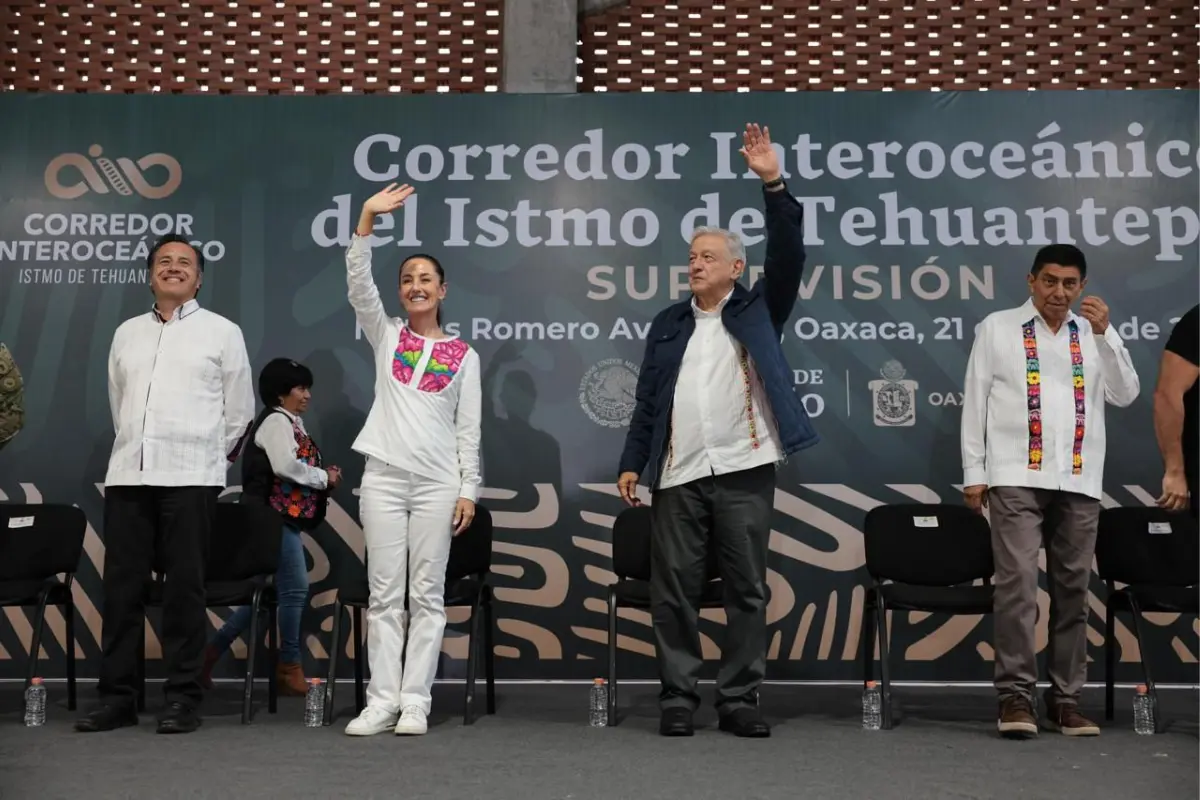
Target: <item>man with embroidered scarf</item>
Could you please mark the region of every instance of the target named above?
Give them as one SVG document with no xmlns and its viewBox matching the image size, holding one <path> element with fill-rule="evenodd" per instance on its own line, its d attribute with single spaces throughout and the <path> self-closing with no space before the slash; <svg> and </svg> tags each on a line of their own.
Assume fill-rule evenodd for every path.
<svg viewBox="0 0 1200 800">
<path fill-rule="evenodd" d="M 1031 738 L 1037 736 L 1035 635 L 1040 547 L 1045 546 L 1050 607 L 1046 662 L 1051 685 L 1045 696 L 1044 726 L 1071 736 L 1097 736 L 1100 728 L 1078 712 L 1078 699 L 1086 678 L 1088 595 L 1102 494 L 1105 447 L 1105 403 L 1127 408 L 1137 397 L 1141 388 L 1129 354 L 1110 320 L 1108 306 L 1095 295 L 1083 298 L 1078 315 L 1070 309 L 1088 282 L 1084 253 L 1072 245 L 1050 245 L 1038 251 L 1028 278 L 1030 300 L 1021 307 L 992 313 L 978 326 L 967 368 L 961 432 L 965 504 L 978 511 L 989 509 L 995 567 L 994 633 L 996 686 L 999 697 L 998 732 L 1008 738 Z"/>
</svg>

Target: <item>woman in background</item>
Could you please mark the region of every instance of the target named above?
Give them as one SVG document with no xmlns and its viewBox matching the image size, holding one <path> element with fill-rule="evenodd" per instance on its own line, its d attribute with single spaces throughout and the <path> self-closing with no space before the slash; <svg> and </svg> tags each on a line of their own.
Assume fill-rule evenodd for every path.
<svg viewBox="0 0 1200 800">
<path fill-rule="evenodd" d="M 301 663 L 300 642 L 301 617 L 308 598 L 308 572 L 301 532 L 315 529 L 325 517 L 328 492 L 339 484 L 341 477 L 338 467 L 323 468 L 320 451 L 304 427 L 301 416 L 307 411 L 313 383 L 312 371 L 295 361 L 278 357 L 267 364 L 259 375 L 259 396 L 265 406 L 250 429 L 249 442 L 242 457 L 242 501 L 266 504 L 283 516 L 284 524 L 279 564 L 275 579 L 279 605 L 278 616 L 280 647 L 276 678 L 281 695 L 304 696 L 307 686 Z M 211 671 L 235 639 L 248 629 L 253 630 L 250 607 L 240 607 L 226 622 L 206 650 L 201 682 L 208 689 L 212 688 Z"/>
<path fill-rule="evenodd" d="M 446 619 L 443 593 L 451 539 L 471 525 L 480 481 L 481 378 L 478 354 L 458 337 L 445 334 L 441 327 L 440 306 L 446 294 L 445 272 L 435 258 L 413 255 L 399 265 L 399 297 L 408 320 L 389 319 L 372 275 L 370 239 L 376 216 L 397 210 L 414 189 L 393 184 L 365 202 L 346 256 L 349 298 L 358 322 L 375 353 L 375 396 L 367 420 L 352 448 L 367 458 L 360 494 L 360 513 L 366 544 L 370 594 L 367 631 L 371 679 L 363 712 L 345 728 L 348 735 L 367 736 L 393 729 L 397 734 L 424 735 Z M 409 609 L 407 649 L 404 620 L 406 595 Z"/>
</svg>

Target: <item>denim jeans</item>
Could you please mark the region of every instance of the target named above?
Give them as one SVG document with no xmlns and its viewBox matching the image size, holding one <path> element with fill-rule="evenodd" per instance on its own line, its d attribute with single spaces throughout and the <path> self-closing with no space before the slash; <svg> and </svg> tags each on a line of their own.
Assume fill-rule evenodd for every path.
<svg viewBox="0 0 1200 800">
<path fill-rule="evenodd" d="M 307 602 L 309 585 L 304 547 L 300 533 L 295 527 L 284 524 L 279 565 L 275 578 L 275 582 L 279 605 L 278 622 L 280 640 L 279 661 L 284 664 L 300 663 L 300 633 L 302 613 Z M 228 649 L 236 638 L 245 632 L 251 621 L 251 610 L 249 606 L 238 608 L 217 633 L 213 645 L 222 652 Z"/>
</svg>

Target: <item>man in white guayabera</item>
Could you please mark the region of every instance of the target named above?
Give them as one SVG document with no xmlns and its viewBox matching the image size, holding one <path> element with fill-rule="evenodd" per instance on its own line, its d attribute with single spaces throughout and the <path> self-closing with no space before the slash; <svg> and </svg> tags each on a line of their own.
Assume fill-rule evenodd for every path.
<svg viewBox="0 0 1200 800">
<path fill-rule="evenodd" d="M 1139 394 L 1140 384 L 1129 355 L 1110 320 L 1108 306 L 1096 296 L 1083 298 L 1078 316 L 1070 308 L 1086 286 L 1087 266 L 1083 253 L 1073 245 L 1052 245 L 1039 249 L 1027 278 L 1030 300 L 1020 307 L 991 313 L 979 324 L 966 371 L 961 427 L 965 503 L 976 511 L 989 508 L 995 569 L 994 604 L 995 685 L 999 696 L 998 731 L 1007 738 L 1026 738 L 1038 735 L 1035 691 L 1037 671 L 1035 636 L 1040 548 L 1045 547 L 1050 605 L 1046 663 L 1051 685 L 1045 696 L 1045 724 L 1069 736 L 1095 736 L 1100 729 L 1078 711 L 1078 699 L 1086 678 L 1088 593 L 1100 511 L 1106 442 L 1104 405 L 1129 406 Z"/>
<path fill-rule="evenodd" d="M 252 376 L 242 332 L 236 324 L 199 306 L 196 298 L 203 280 L 204 256 L 182 236 L 168 235 L 156 243 L 146 262 L 155 302 L 152 309 L 121 324 L 114 334 L 108 365 L 109 398 L 116 435 L 105 481 L 102 655 L 98 688 L 101 702 L 75 724 L 78 731 L 95 732 L 136 724 L 135 696 L 138 655 L 145 628 L 144 590 L 153 568 L 164 572 L 161 639 L 166 670 L 166 707 L 159 717 L 159 733 L 188 733 L 200 726 L 197 709 L 203 697 L 200 676 L 208 626 L 204 585 L 210 532 L 229 464 L 235 461 L 256 413 Z"/>
<path fill-rule="evenodd" d="M 747 124 L 741 151 L 750 169 L 762 179 L 767 244 L 762 278 L 749 290 L 738 283 L 747 263 L 741 238 L 725 230 L 701 229 L 693 233 L 689 256 L 690 299 L 669 306 L 652 320 L 635 395 L 635 408 L 620 461 L 618 490 L 627 503 L 637 504 L 637 482 L 644 473 L 652 494 L 652 566 L 650 596 L 661 684 L 661 735 L 692 736 L 701 659 L 697 606 L 708 578 L 709 550 L 724 584 L 726 623 L 716 695 L 720 729 L 741 737 L 764 738 L 771 732 L 758 707 L 758 691 L 766 668 L 766 573 L 776 465 L 788 455 L 816 444 L 819 439 L 792 384 L 792 372 L 781 349 L 782 331 L 795 305 L 804 263 L 802 205 L 787 191 L 768 130 Z"/>
<path fill-rule="evenodd" d="M 360 491 L 360 512 L 366 544 L 369 591 L 368 643 L 371 677 L 364 710 L 344 730 L 349 735 L 366 736 L 394 729 L 396 734 L 424 735 L 446 619 L 443 591 L 452 537 L 471 526 L 480 482 L 480 442 L 482 411 L 480 357 L 464 340 L 446 334 L 441 327 L 441 306 L 447 291 L 444 268 L 433 256 L 410 255 L 398 267 L 398 295 L 408 320 L 388 317 L 373 276 L 370 239 L 377 215 L 395 212 L 414 191 L 411 187 L 392 185 L 365 201 L 346 259 L 349 298 L 358 322 L 373 350 L 376 393 L 366 422 L 352 448 L 367 458 Z M 407 643 L 404 621 L 406 595 L 408 599 Z"/>
</svg>

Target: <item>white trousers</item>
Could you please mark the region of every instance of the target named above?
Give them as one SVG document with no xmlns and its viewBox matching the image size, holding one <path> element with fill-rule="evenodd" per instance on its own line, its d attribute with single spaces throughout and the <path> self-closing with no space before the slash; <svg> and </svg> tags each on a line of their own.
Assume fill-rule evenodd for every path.
<svg viewBox="0 0 1200 800">
<path fill-rule="evenodd" d="M 453 515 L 460 487 L 424 478 L 368 457 L 360 491 L 360 512 L 367 551 L 367 566 L 370 595 L 367 617 L 367 634 L 370 680 L 366 693 L 367 704 L 394 713 L 412 704 L 428 714 L 431 707 L 431 688 L 435 678 L 445 625 L 444 594 L 445 578 L 453 532 Z M 407 652 L 404 617 L 406 589 L 409 602 Z"/>
</svg>

